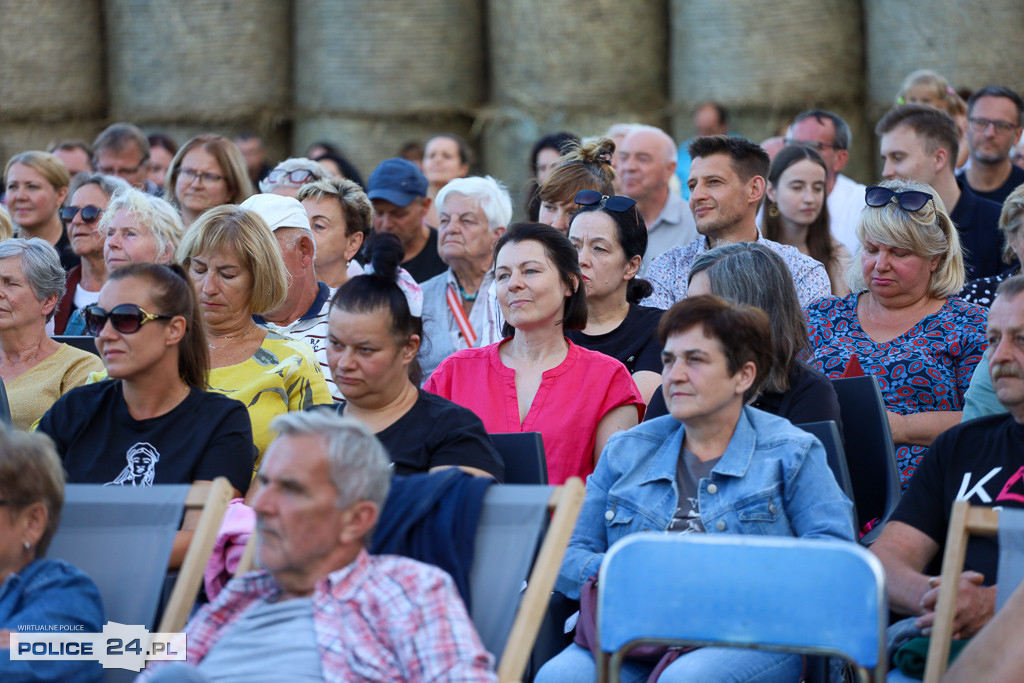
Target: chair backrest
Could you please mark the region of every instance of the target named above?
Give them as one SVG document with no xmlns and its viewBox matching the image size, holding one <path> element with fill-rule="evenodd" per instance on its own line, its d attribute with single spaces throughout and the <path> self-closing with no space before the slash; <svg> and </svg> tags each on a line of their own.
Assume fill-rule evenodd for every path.
<svg viewBox="0 0 1024 683">
<path fill-rule="evenodd" d="M 12 424 L 12 418 L 6 389 L 2 379 L 0 379 L 0 422 L 7 425 Z"/>
<path fill-rule="evenodd" d="M 959 578 L 963 570 L 969 537 L 973 535 L 999 535 L 998 594 L 996 608 L 1000 608 L 1024 576 L 1024 552 L 1020 538 L 1024 522 L 1024 510 L 1009 508 L 998 509 L 970 505 L 965 499 L 954 502 L 950 518 L 941 570 L 941 580 L 924 676 L 925 683 L 938 683 L 944 674 L 948 664 L 959 586 Z"/>
<path fill-rule="evenodd" d="M 535 484 L 546 485 L 548 481 L 545 453 L 542 438 L 540 432 L 526 432 L 522 433 L 495 433 L 489 435 L 496 449 L 503 458 L 505 469 L 505 483 L 510 484 Z"/>
<path fill-rule="evenodd" d="M 831 420 L 795 425 L 817 437 L 824 447 L 827 458 L 827 462 L 835 477 L 838 484 L 848 499 L 854 502 L 853 519 L 854 517 L 855 532 L 860 528 L 857 524 L 858 519 L 853 487 L 848 468 L 845 451 L 842 440 L 835 422 Z"/>
<path fill-rule="evenodd" d="M 84 335 L 56 335 L 51 338 L 56 342 L 66 344 L 80 350 L 89 352 L 98 356 L 99 352 L 96 346 L 95 337 Z"/>
<path fill-rule="evenodd" d="M 141 624 L 153 632 L 176 632 L 183 628 L 201 583 L 203 570 L 209 558 L 220 522 L 231 496 L 231 485 L 224 477 L 213 482 L 194 485 L 160 485 L 149 487 L 120 487 L 86 484 L 67 484 L 61 525 L 50 546 L 48 556 L 67 560 L 89 575 L 100 589 L 108 620 L 126 624 Z M 154 626 L 175 534 L 179 531 L 184 511 L 201 508 L 201 515 L 158 628 Z"/>
<path fill-rule="evenodd" d="M 900 476 L 885 404 L 875 377 L 868 376 L 833 379 L 832 384 L 838 397 L 843 428 L 843 438 L 848 468 L 853 488 L 859 528 L 876 518 L 882 521 L 861 541 L 867 545 L 874 540 L 898 503 L 901 496 Z"/>
<path fill-rule="evenodd" d="M 617 680 L 624 654 L 639 642 L 750 647 L 842 657 L 856 665 L 863 680 L 871 670 L 876 681 L 885 677 L 885 631 L 888 609 L 884 571 L 878 559 L 857 544 L 830 540 L 715 534 L 675 535 L 636 534 L 616 542 L 603 558 L 598 581 L 597 629 L 600 647 L 609 661 L 599 663 L 599 680 Z M 688 581 L 679 567 L 700 568 Z"/>
</svg>

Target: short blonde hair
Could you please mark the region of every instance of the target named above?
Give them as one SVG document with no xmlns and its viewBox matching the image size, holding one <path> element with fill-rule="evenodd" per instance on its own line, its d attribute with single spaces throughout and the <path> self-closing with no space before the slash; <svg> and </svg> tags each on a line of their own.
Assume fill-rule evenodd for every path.
<svg viewBox="0 0 1024 683">
<path fill-rule="evenodd" d="M 898 179 L 883 181 L 880 185 L 896 192 L 919 191 L 931 194 L 933 198 L 917 211 L 906 211 L 894 200 L 881 207 L 864 207 L 856 231 L 860 244 L 846 274 L 847 283 L 855 293 L 866 289 L 861 267 L 861 258 L 866 241 L 907 250 L 926 259 L 939 258 L 938 266 L 931 275 L 928 292 L 933 298 L 944 299 L 956 294 L 963 288 L 966 278 L 963 254 L 957 230 L 949 217 L 937 192 L 929 185 L 915 181 Z"/>
<path fill-rule="evenodd" d="M 1010 244 L 1010 237 L 1019 230 L 1024 229 L 1024 191 L 1024 185 L 1020 185 L 1008 195 L 1003 204 L 998 226 L 1004 238 L 1002 254 L 1003 261 L 1010 265 L 1017 257 Z"/>
<path fill-rule="evenodd" d="M 284 302 L 287 292 L 287 275 L 278 243 L 266 222 L 255 212 L 233 205 L 223 205 L 204 212 L 186 231 L 176 252 L 176 259 L 187 271 L 193 258 L 200 254 L 230 249 L 235 252 L 252 277 L 252 288 L 248 303 L 250 313 L 261 314 L 274 310 Z"/>
<path fill-rule="evenodd" d="M 5 182 L 10 169 L 14 164 L 20 164 L 32 168 L 41 175 L 58 191 L 62 188 L 67 188 L 71 179 L 69 172 L 63 162 L 53 154 L 41 151 L 27 151 L 14 156 L 8 161 L 5 168 Z"/>
<path fill-rule="evenodd" d="M 9 213 L 5 207 L 0 206 L 0 241 L 4 241 L 13 237 L 13 222 Z"/>
<path fill-rule="evenodd" d="M 115 192 L 111 198 L 107 208 L 100 220 L 99 231 L 105 234 L 117 212 L 124 211 L 133 217 L 138 225 L 142 225 L 149 229 L 154 239 L 158 254 L 162 254 L 171 246 L 171 260 L 184 232 L 184 228 L 180 215 L 166 200 L 142 192 L 132 187 L 127 187 Z"/>
<path fill-rule="evenodd" d="M 366 239 L 372 230 L 374 217 L 373 206 L 362 187 L 352 180 L 343 178 L 323 178 L 318 180 L 304 183 L 298 191 L 297 200 L 301 202 L 310 199 L 317 202 L 330 198 L 338 200 L 346 225 L 346 237 L 361 232 Z"/>
</svg>

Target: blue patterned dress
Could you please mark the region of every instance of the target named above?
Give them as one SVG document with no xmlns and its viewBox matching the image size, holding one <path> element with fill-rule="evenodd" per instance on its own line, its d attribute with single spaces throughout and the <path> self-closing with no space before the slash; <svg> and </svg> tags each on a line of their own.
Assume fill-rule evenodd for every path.
<svg viewBox="0 0 1024 683">
<path fill-rule="evenodd" d="M 851 355 L 855 353 L 864 372 L 876 376 L 887 408 L 901 415 L 940 410 L 959 411 L 963 409 L 965 393 L 975 367 L 987 346 L 986 322 L 987 310 L 954 297 L 949 298 L 938 312 L 926 317 L 905 333 L 887 342 L 875 343 L 860 326 L 856 311 L 857 293 L 845 297 L 821 299 L 806 308 L 810 344 L 808 362 L 832 379 L 842 377 Z M 896 452 L 904 490 L 927 447 L 896 443 Z"/>
</svg>

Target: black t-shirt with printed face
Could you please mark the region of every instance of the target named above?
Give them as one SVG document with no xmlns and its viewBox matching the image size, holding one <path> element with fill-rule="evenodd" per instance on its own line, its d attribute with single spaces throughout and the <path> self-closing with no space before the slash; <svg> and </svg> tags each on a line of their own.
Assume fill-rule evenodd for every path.
<svg viewBox="0 0 1024 683">
<path fill-rule="evenodd" d="M 194 389 L 178 406 L 162 416 L 143 420 L 135 420 L 129 412 L 119 380 L 108 380 L 74 389 L 62 396 L 41 419 L 38 429 L 53 438 L 68 475 L 67 482 L 130 486 L 150 486 L 156 484 L 179 484 L 225 476 L 243 495 L 249 487 L 255 455 L 250 417 L 243 403 L 219 394 Z"/>
<path fill-rule="evenodd" d="M 943 553 L 953 502 L 966 499 L 972 506 L 1024 508 L 1024 426 L 1016 422 L 1011 415 L 1002 414 L 969 421 L 948 430 L 937 438 L 910 480 L 908 489 L 890 519 L 911 525 L 926 534 L 940 546 L 932 568 L 937 570 Z M 969 539 L 964 568 L 984 573 L 986 585 L 995 583 L 998 560 L 998 538 L 974 535 Z"/>
</svg>

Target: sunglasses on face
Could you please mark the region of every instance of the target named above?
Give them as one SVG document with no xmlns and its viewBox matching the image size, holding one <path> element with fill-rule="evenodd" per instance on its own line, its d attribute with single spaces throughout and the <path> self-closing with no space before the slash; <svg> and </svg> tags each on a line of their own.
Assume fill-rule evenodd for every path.
<svg viewBox="0 0 1024 683">
<path fill-rule="evenodd" d="M 109 320 L 116 331 L 123 334 L 131 334 L 136 332 L 146 323 L 153 320 L 170 320 L 176 316 L 170 315 L 149 314 L 136 304 L 126 303 L 115 306 L 109 312 L 95 304 L 88 305 L 83 310 L 87 334 L 97 336 Z"/>
<path fill-rule="evenodd" d="M 66 223 L 70 223 L 81 210 L 81 218 L 84 223 L 89 224 L 93 223 L 102 215 L 103 210 L 98 207 L 92 205 L 88 205 L 83 207 L 71 206 L 65 206 L 60 209 L 59 214 L 60 218 Z"/>
<path fill-rule="evenodd" d="M 877 186 L 866 187 L 865 198 L 867 206 L 877 208 L 886 206 L 889 202 L 895 198 L 899 206 L 908 212 L 915 212 L 923 208 L 929 201 L 933 199 L 933 195 L 920 191 L 909 191 L 897 192 L 885 187 Z"/>
<path fill-rule="evenodd" d="M 303 169 L 291 171 L 279 170 L 271 171 L 268 175 L 268 179 L 270 183 L 275 183 L 282 182 L 286 176 L 291 183 L 298 185 L 302 184 L 312 178 L 312 171 Z"/>
<path fill-rule="evenodd" d="M 608 196 L 594 190 L 581 190 L 575 195 L 574 203 L 580 206 L 588 206 L 599 205 L 617 213 L 621 213 L 627 211 L 636 205 L 637 202 L 631 198 L 623 196 Z"/>
</svg>

